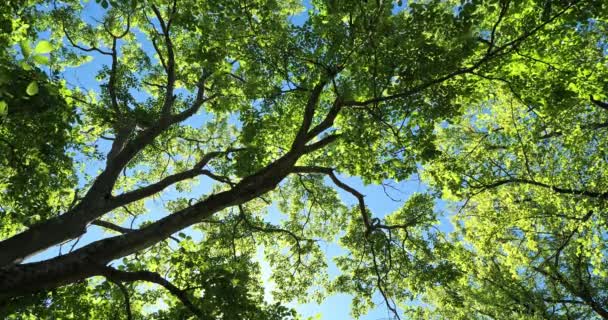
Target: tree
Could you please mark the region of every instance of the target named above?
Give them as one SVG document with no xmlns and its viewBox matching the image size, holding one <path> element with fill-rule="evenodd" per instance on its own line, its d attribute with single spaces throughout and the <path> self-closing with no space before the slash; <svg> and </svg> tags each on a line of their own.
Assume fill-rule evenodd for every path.
<svg viewBox="0 0 608 320">
<path fill-rule="evenodd" d="M 436 308 L 424 316 L 457 319 L 608 319 L 608 296 L 606 278 L 606 162 L 607 117 L 605 100 L 606 54 L 602 38 L 606 26 L 591 18 L 586 24 L 554 26 L 551 33 L 539 35 L 537 43 L 519 47 L 515 53 L 510 68 L 491 68 L 477 75 L 486 82 L 478 95 L 469 96 L 465 112 L 438 129 L 436 144 L 442 154 L 424 169 L 428 179 L 446 198 L 457 202 L 458 211 L 453 218 L 457 229 L 435 252 L 434 261 L 453 264 L 451 278 L 445 278 L 440 285 L 428 286 L 423 298 Z"/>
<path fill-rule="evenodd" d="M 2 9 L 3 16 L 22 17 L 6 40 L 7 80 L 16 85 L 0 88 L 8 111 L 3 115 L 1 148 L 14 151 L 3 158 L 2 231 L 0 246 L 0 297 L 6 317 L 74 317 L 76 312 L 87 317 L 108 318 L 117 307 L 126 310 L 121 317 L 264 319 L 295 317 L 293 310 L 265 301 L 256 256 L 261 246 L 272 268 L 276 301 L 319 299 L 333 291 L 353 294 L 353 315 L 359 316 L 371 307 L 376 293 L 396 318 L 400 309 L 432 317 L 474 314 L 480 318 L 605 316 L 605 193 L 606 88 L 604 40 L 607 4 L 591 1 L 414 1 L 404 4 L 385 1 L 314 1 L 308 8 L 295 1 L 99 1 L 94 4 L 77 1 L 48 1 Z M 405 180 L 419 171 L 436 193 L 414 195 L 396 212 L 381 218 L 367 208 L 364 195 L 350 185 L 344 176 L 358 177 L 368 184 Z M 449 236 L 438 229 L 434 195 L 465 203 L 456 218 L 462 228 Z M 342 274 L 330 282 L 320 243 L 338 240 L 347 252 L 336 260 Z M 39 262 L 26 262 L 29 256 L 73 240 L 70 251 Z M 112 232 L 78 248 L 76 240 L 98 228 Z M 165 214 L 149 218 L 150 200 L 163 199 Z M 74 68 L 91 77 L 83 87 L 74 84 L 69 73 Z M 407 307 L 408 300 L 427 300 L 434 308 Z M 352 195 L 356 206 L 343 204 L 337 191 Z M 157 311 L 145 310 L 147 306 L 162 302 L 167 306 Z M 285 214 L 278 222 L 267 217 L 274 210 Z M 28 41 L 42 47 L 30 58 Z M 35 160 L 23 171 L 18 157 Z M 91 58 L 99 68 L 90 73 Z M 148 220 L 132 226 L 137 216 Z"/>
</svg>

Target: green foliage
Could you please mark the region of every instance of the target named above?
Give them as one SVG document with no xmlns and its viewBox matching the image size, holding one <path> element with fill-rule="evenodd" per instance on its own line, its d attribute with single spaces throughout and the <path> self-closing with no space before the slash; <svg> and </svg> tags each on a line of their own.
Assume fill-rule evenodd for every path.
<svg viewBox="0 0 608 320">
<path fill-rule="evenodd" d="M 608 121 L 606 110 L 589 99 L 589 95 L 605 95 L 606 56 L 597 46 L 605 25 L 591 20 L 578 26 L 568 23 L 556 27 L 533 42 L 522 45 L 510 58 L 508 65 L 489 69 L 484 75 L 478 95 L 465 97 L 468 106 L 461 117 L 451 119 L 449 124 L 437 127 L 436 145 L 442 154 L 424 171 L 432 185 L 459 208 L 452 218 L 457 228 L 450 238 L 448 249 L 438 259 L 453 262 L 460 275 L 440 286 L 430 286 L 421 298 L 434 307 L 426 317 L 461 319 L 479 318 L 512 319 L 598 319 L 606 315 L 606 278 L 605 211 L 606 151 L 602 146 L 607 138 L 604 124 Z M 546 41 L 554 46 L 542 45 Z"/>
<path fill-rule="evenodd" d="M 607 225 L 608 117 L 607 4 L 600 1 L 365 1 L 353 0 L 275 1 L 83 1 L 10 1 L 0 5 L 0 239 L 7 239 L 27 229 L 39 240 L 51 233 L 73 232 L 49 245 L 78 237 L 78 231 L 102 227 L 112 234 L 58 258 L 34 264 L 18 264 L 0 270 L 0 290 L 12 269 L 33 268 L 68 259 L 74 274 L 36 293 L 2 301 L 2 317 L 10 319 L 58 318 L 73 319 L 191 319 L 198 311 L 203 319 L 298 319 L 295 311 L 284 306 L 290 302 L 320 302 L 330 294 L 347 293 L 353 296 L 352 317 L 359 318 L 380 303 L 390 311 L 416 319 L 596 319 L 608 317 Z M 349 186 L 351 176 L 371 185 L 422 178 L 429 192 L 412 194 L 395 212 L 382 215 L 365 206 L 372 201 Z M 178 294 L 149 279 L 118 279 L 102 267 L 108 264 L 121 274 L 154 273 L 177 288 Z M 333 259 L 339 274 L 330 276 L 324 246 L 338 242 L 342 251 Z M 339 191 L 355 197 L 356 204 L 343 200 Z M 52 228 L 38 223 L 50 220 Z"/>
<path fill-rule="evenodd" d="M 73 105 L 68 104 L 62 96 L 68 91 L 59 84 L 50 82 L 40 70 L 25 70 L 13 65 L 0 66 L 0 96 L 4 104 L 5 116 L 1 119 L 0 130 L 0 183 L 4 191 L 0 196 L 2 218 L 3 222 L 0 233 L 4 237 L 34 223 L 48 218 L 66 209 L 70 202 L 75 182 L 73 167 L 73 161 L 67 149 L 76 147 L 77 115 Z"/>
</svg>

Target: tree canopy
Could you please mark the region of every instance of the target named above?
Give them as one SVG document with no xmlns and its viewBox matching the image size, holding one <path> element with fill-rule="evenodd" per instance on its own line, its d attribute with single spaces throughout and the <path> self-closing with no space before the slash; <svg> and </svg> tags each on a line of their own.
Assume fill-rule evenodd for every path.
<svg viewBox="0 0 608 320">
<path fill-rule="evenodd" d="M 0 3 L 0 317 L 12 319 L 300 319 L 292 303 L 319 302 L 332 294 L 345 293 L 352 297 L 351 316 L 357 319 L 379 304 L 398 319 L 608 319 L 608 41 L 608 3 L 604 1 L 560 0 L 421 0 L 417 1 L 297 0 L 95 0 L 25 0 Z M 358 179 L 367 185 L 385 186 L 417 178 L 427 187 L 403 200 L 398 210 L 385 215 L 369 209 L 370 198 L 352 184 Z M 341 253 L 330 262 L 322 246 L 338 244 Z M 270 280 L 260 276 L 265 264 L 272 270 Z"/>
</svg>

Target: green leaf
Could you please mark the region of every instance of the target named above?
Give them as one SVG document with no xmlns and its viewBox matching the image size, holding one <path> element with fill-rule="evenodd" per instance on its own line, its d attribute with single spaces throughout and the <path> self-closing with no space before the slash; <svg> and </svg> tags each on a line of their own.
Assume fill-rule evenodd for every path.
<svg viewBox="0 0 608 320">
<path fill-rule="evenodd" d="M 23 70 L 30 71 L 32 70 L 32 68 L 27 62 L 23 61 L 22 60 L 19 64 Z"/>
<path fill-rule="evenodd" d="M 43 54 L 48 53 L 52 51 L 52 46 L 50 42 L 45 40 L 39 42 L 38 43 L 35 48 L 34 51 L 35 54 Z"/>
<path fill-rule="evenodd" d="M 105 9 L 109 8 L 108 7 L 108 2 L 106 0 L 102 0 L 104 1 L 101 1 L 101 6 Z"/>
<path fill-rule="evenodd" d="M 33 56 L 33 59 L 36 63 L 41 64 L 47 65 L 51 62 L 50 61 L 49 57 L 42 55 L 37 55 Z"/>
<path fill-rule="evenodd" d="M 1 100 L 0 103 L 0 116 L 4 116 L 8 114 L 8 104 L 3 100 Z"/>
<path fill-rule="evenodd" d="M 37 83 L 34 81 L 33 81 L 27 86 L 26 91 L 26 93 L 31 96 L 35 95 L 38 93 L 39 89 Z"/>
<path fill-rule="evenodd" d="M 30 41 L 26 39 L 21 41 L 20 41 L 19 45 L 22 53 L 25 59 L 26 57 L 26 59 L 30 56 L 31 52 L 31 47 L 29 42 Z"/>
</svg>

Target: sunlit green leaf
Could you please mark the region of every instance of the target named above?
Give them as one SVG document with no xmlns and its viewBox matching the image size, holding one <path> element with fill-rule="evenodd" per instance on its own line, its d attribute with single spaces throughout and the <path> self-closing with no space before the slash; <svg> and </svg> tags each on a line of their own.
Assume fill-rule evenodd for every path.
<svg viewBox="0 0 608 320">
<path fill-rule="evenodd" d="M 6 116 L 8 113 L 8 105 L 4 100 L 0 100 L 0 116 Z"/>
<path fill-rule="evenodd" d="M 33 59 L 36 63 L 41 64 L 48 65 L 50 61 L 49 57 L 42 55 L 35 55 L 34 54 Z"/>
<path fill-rule="evenodd" d="M 31 96 L 35 95 L 37 94 L 39 90 L 38 85 L 36 81 L 33 81 L 29 83 L 26 89 L 26 93 Z"/>
<path fill-rule="evenodd" d="M 38 42 L 34 50 L 34 54 L 40 55 L 41 54 L 45 54 L 51 52 L 53 48 L 50 42 L 45 40 L 43 40 Z"/>
<path fill-rule="evenodd" d="M 31 48 L 30 43 L 28 40 L 22 40 L 19 44 L 22 54 L 26 59 L 30 56 L 31 52 Z"/>
</svg>

